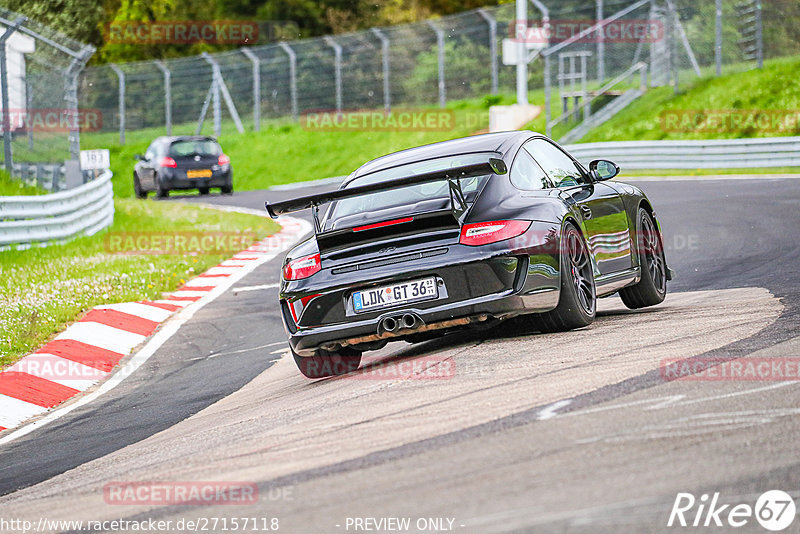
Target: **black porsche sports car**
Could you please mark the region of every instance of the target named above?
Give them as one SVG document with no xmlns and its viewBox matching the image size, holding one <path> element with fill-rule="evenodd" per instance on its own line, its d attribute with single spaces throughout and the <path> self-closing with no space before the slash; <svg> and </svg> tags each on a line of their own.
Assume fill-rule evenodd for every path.
<svg viewBox="0 0 800 534">
<path fill-rule="evenodd" d="M 607 160 L 593 160 L 587 169 L 549 138 L 527 130 L 474 136 L 409 149 L 369 161 L 350 175 L 338 190 L 265 205 L 271 217 L 310 208 L 314 216 L 315 235 L 291 249 L 284 262 L 279 300 L 291 350 L 302 374 L 313 379 L 357 370 L 363 351 L 380 349 L 390 340 L 423 341 L 455 329 L 485 327 L 518 316 L 534 330 L 548 333 L 582 327 L 594 321 L 597 298 L 617 293 L 630 309 L 662 303 L 672 274 L 666 264 L 659 222 L 648 198 L 634 185 L 606 181 L 618 175 L 619 167 Z M 320 205 L 328 205 L 321 216 Z"/>
</svg>

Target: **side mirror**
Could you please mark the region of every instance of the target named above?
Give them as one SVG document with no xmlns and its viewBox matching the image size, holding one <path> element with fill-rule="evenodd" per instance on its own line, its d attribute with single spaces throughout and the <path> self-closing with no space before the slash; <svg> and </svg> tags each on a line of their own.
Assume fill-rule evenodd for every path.
<svg viewBox="0 0 800 534">
<path fill-rule="evenodd" d="M 610 179 L 618 175 L 621 169 L 614 163 L 608 160 L 592 160 L 589 165 L 590 174 L 595 181 L 602 181 Z"/>
<path fill-rule="evenodd" d="M 139 154 L 136 154 L 133 156 L 134 160 L 140 161 L 144 161 L 145 159 L 143 155 Z"/>
</svg>

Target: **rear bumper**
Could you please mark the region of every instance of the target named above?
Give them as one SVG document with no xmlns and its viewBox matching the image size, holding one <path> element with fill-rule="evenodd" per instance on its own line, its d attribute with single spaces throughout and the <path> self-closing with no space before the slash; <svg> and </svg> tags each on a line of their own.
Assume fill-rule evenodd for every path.
<svg viewBox="0 0 800 534">
<path fill-rule="evenodd" d="M 523 292 L 512 289 L 455 303 L 447 303 L 433 308 L 421 309 L 411 306 L 382 314 L 377 317 L 349 322 L 345 324 L 302 328 L 290 334 L 289 343 L 294 352 L 302 356 L 310 356 L 317 349 L 323 346 L 344 345 L 355 339 L 377 334 L 379 324 L 385 317 L 398 315 L 398 313 L 413 313 L 420 317 L 425 325 L 443 324 L 442 328 L 458 328 L 458 324 L 448 325 L 456 319 L 470 319 L 466 322 L 478 323 L 487 318 L 506 318 L 525 313 L 541 312 L 551 310 L 558 304 L 559 290 L 551 287 Z M 401 331 L 398 335 L 382 336 L 382 339 L 397 340 L 420 331 Z"/>
<path fill-rule="evenodd" d="M 290 310 L 287 299 L 282 299 L 281 306 L 290 344 L 294 352 L 302 356 L 310 356 L 316 349 L 323 348 L 334 350 L 340 346 L 383 339 L 396 340 L 411 335 L 436 329 L 449 329 L 465 327 L 469 324 L 495 318 L 501 319 L 523 314 L 548 311 L 558 306 L 559 290 L 558 275 L 548 278 L 542 276 L 537 266 L 532 264 L 529 257 L 514 258 L 517 267 L 504 278 L 500 276 L 494 285 L 496 291 L 482 295 L 454 298 L 459 294 L 454 281 L 476 271 L 476 267 L 484 268 L 487 261 L 470 264 L 457 265 L 437 270 L 446 284 L 453 283 L 444 297 L 435 300 L 410 304 L 388 310 L 363 314 L 347 314 L 334 323 L 303 326 L 306 318 L 305 313 L 298 325 Z M 395 317 L 406 313 L 412 313 L 422 320 L 422 327 L 378 336 L 380 323 L 387 317 Z M 408 275 L 413 277 L 431 275 L 431 271 Z M 499 257 L 496 261 L 509 262 L 509 257 Z M 316 301 L 312 300 L 307 303 L 311 305 Z"/>
<path fill-rule="evenodd" d="M 232 185 L 232 170 L 229 169 L 225 171 L 221 170 L 213 171 L 211 177 L 207 178 L 186 178 L 186 170 L 172 170 L 168 173 L 162 173 L 161 178 L 163 184 L 168 188 L 172 190 L 180 190 L 195 189 L 209 187 L 222 187 Z"/>
</svg>

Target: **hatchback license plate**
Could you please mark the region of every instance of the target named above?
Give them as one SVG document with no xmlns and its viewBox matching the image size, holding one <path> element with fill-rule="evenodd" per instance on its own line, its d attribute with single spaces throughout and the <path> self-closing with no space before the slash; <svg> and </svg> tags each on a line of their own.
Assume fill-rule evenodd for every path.
<svg viewBox="0 0 800 534">
<path fill-rule="evenodd" d="M 353 303 L 355 312 L 361 312 L 395 306 L 400 304 L 438 298 L 438 290 L 435 277 L 389 285 L 353 293 Z"/>
<path fill-rule="evenodd" d="M 212 176 L 212 171 L 209 169 L 202 169 L 200 170 L 187 170 L 187 178 L 207 178 Z"/>
</svg>

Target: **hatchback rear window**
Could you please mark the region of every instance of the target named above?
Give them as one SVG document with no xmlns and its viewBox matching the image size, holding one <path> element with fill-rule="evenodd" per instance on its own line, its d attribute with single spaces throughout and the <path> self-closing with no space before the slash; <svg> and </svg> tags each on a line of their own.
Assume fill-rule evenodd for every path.
<svg viewBox="0 0 800 534">
<path fill-rule="evenodd" d="M 172 143 L 169 150 L 169 156 L 177 157 L 186 156 L 219 156 L 222 152 L 218 143 L 212 140 L 183 140 Z"/>
</svg>

